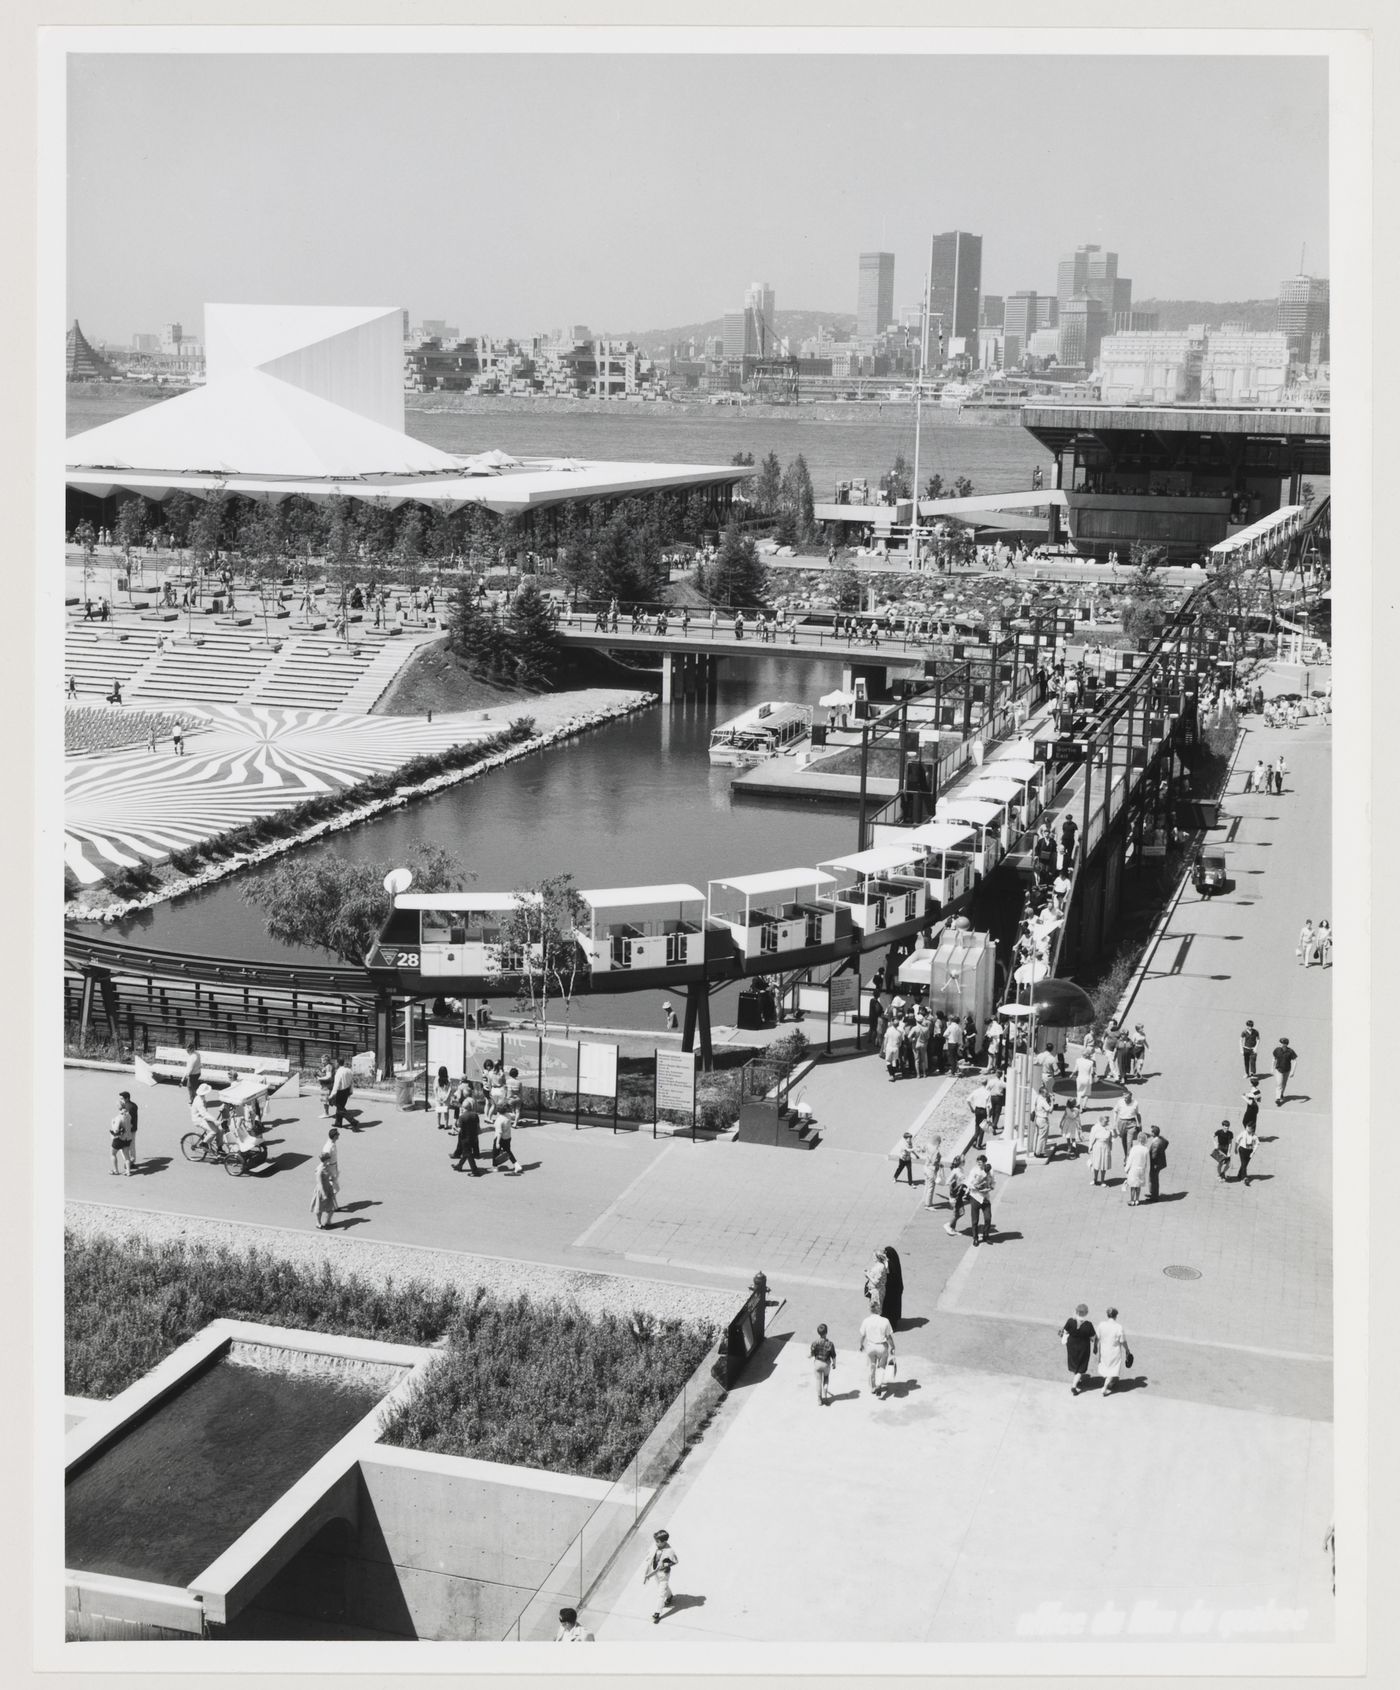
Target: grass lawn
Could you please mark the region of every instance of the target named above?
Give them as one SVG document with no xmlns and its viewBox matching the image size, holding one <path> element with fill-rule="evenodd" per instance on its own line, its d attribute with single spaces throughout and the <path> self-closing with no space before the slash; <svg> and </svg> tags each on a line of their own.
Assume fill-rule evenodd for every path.
<svg viewBox="0 0 1400 1690">
<path fill-rule="evenodd" d="M 424 715 L 430 709 L 439 714 L 527 703 L 540 695 L 521 688 L 506 686 L 473 678 L 449 650 L 445 637 L 422 647 L 409 661 L 373 709 L 375 713 L 395 715 Z"/>
</svg>

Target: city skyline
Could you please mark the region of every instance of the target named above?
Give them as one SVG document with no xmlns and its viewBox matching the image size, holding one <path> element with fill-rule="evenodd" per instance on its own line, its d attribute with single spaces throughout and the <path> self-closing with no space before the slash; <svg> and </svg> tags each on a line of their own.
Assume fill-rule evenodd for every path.
<svg viewBox="0 0 1400 1690">
<path fill-rule="evenodd" d="M 1062 257 L 1090 243 L 1120 253 L 1141 297 L 1274 298 L 1306 245 L 1310 273 L 1327 274 L 1327 71 L 1323 58 L 1057 58 L 1053 105 L 1037 58 L 963 59 L 935 105 L 908 99 L 932 73 L 931 60 L 823 56 L 630 58 L 626 106 L 599 106 L 567 55 L 501 55 L 461 102 L 465 56 L 415 56 L 74 55 L 69 75 L 69 316 L 95 338 L 117 344 L 170 320 L 200 324 L 205 300 L 300 303 L 381 300 L 501 336 L 533 332 L 550 323 L 589 322 L 598 333 L 638 332 L 724 315 L 757 275 L 799 308 L 852 314 L 859 252 L 894 253 L 896 312 L 920 292 L 932 232 L 959 228 L 983 235 L 985 291 L 1052 293 Z M 1032 177 L 1002 169 L 1090 74 L 1097 128 L 1130 125 L 1145 107 L 1192 98 L 1214 113 L 1208 136 L 1174 125 L 1166 142 L 1095 151 L 1092 210 L 1071 175 L 1038 194 Z M 1251 185 L 1247 199 L 1198 193 L 1223 156 Z M 694 111 L 731 100 L 745 121 L 695 130 Z M 374 233 L 384 216 L 419 238 L 385 240 Z M 860 125 L 832 124 L 830 110 L 863 107 Z M 157 232 L 129 211 L 134 202 L 157 208 Z M 517 118 L 527 108 L 554 113 L 545 129 Z M 236 172 L 236 209 L 218 190 Z M 994 73 L 999 97 L 989 111 L 984 80 Z M 161 306 L 152 321 L 152 282 L 158 267 Z M 931 189 L 925 162 L 940 163 Z"/>
</svg>

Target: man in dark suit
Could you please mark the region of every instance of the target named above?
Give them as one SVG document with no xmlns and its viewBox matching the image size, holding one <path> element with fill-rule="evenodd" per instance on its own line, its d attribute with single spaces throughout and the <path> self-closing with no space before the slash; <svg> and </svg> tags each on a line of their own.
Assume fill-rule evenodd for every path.
<svg viewBox="0 0 1400 1690">
<path fill-rule="evenodd" d="M 456 1171 L 462 1171 L 464 1162 L 469 1163 L 473 1177 L 477 1177 L 481 1172 L 475 1159 L 480 1152 L 480 1120 L 470 1089 L 464 1088 L 457 1115 L 457 1138 L 453 1158 L 453 1166 Z"/>
<path fill-rule="evenodd" d="M 1159 1195 L 1159 1180 L 1161 1172 L 1166 1168 L 1168 1143 L 1158 1127 L 1153 1126 L 1150 1131 L 1147 1147 L 1149 1155 L 1149 1201 L 1157 1199 Z"/>
</svg>

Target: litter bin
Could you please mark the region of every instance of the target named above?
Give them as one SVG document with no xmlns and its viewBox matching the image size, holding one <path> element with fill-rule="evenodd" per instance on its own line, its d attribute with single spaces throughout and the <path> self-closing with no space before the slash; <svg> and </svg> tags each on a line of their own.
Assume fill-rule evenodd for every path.
<svg viewBox="0 0 1400 1690">
<path fill-rule="evenodd" d="M 398 1072 L 395 1076 L 395 1101 L 397 1108 L 405 1110 L 414 1108 L 416 1100 L 415 1092 L 421 1085 L 425 1072 L 422 1068 Z"/>
</svg>

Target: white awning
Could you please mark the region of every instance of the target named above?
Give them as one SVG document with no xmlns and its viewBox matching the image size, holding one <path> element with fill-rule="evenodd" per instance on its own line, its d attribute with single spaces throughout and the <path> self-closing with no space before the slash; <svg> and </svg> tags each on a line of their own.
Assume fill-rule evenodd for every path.
<svg viewBox="0 0 1400 1690">
<path fill-rule="evenodd" d="M 719 886 L 749 896 L 790 889 L 795 890 L 834 883 L 834 876 L 817 869 L 799 867 L 713 881 L 710 885 Z"/>
<path fill-rule="evenodd" d="M 987 826 L 999 820 L 1005 808 L 1005 804 L 986 800 L 981 800 L 971 797 L 953 797 L 939 802 L 937 809 L 939 816 L 957 820 L 973 821 L 983 826 Z"/>
<path fill-rule="evenodd" d="M 879 845 L 835 859 L 826 860 L 821 866 L 826 869 L 849 870 L 866 875 L 891 871 L 901 867 L 908 868 L 917 861 L 917 851 L 905 845 Z"/>
<path fill-rule="evenodd" d="M 934 820 L 913 830 L 910 835 L 910 841 L 928 850 L 941 851 L 965 849 L 971 845 L 976 837 L 969 827 L 944 820 Z"/>
<path fill-rule="evenodd" d="M 995 778 L 1007 777 L 1027 782 L 1039 779 L 1045 772 L 1048 765 L 1025 758 L 1007 757 L 1008 758 L 993 759 L 983 765 L 984 773 Z"/>
<path fill-rule="evenodd" d="M 931 984 L 936 951 L 932 947 L 913 951 L 900 965 L 898 971 L 898 978 L 901 983 L 921 985 Z"/>
<path fill-rule="evenodd" d="M 595 910 L 646 905 L 691 902 L 704 902 L 705 894 L 694 886 L 682 883 L 660 885 L 581 890 L 579 895 Z"/>
<path fill-rule="evenodd" d="M 1020 802 L 1025 793 L 1026 781 L 989 775 L 974 782 L 965 792 L 968 798 L 986 798 L 998 802 Z"/>
<path fill-rule="evenodd" d="M 523 897 L 511 892 L 482 893 L 464 892 L 408 893 L 397 895 L 395 902 L 396 909 L 441 911 L 469 913 L 480 912 L 506 912 L 514 910 L 526 903 L 537 903 L 541 901 L 537 894 L 528 894 Z"/>
</svg>

